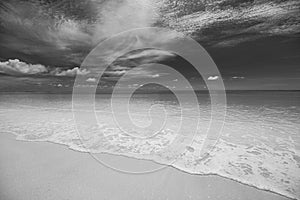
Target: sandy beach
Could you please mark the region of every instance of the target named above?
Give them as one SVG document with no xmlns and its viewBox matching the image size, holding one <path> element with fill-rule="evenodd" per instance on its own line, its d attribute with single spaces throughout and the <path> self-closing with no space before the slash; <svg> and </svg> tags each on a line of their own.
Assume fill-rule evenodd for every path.
<svg viewBox="0 0 300 200">
<path fill-rule="evenodd" d="M 8 200 L 61 199 L 111 199 L 115 200 L 122 199 L 208 199 L 260 199 L 271 200 L 288 199 L 282 196 L 241 184 L 231 180 L 216 176 L 209 176 L 191 175 L 170 167 L 155 173 L 140 175 L 126 174 L 114 171 L 100 164 L 88 154 L 73 151 L 64 146 L 45 142 L 32 142 L 16 141 L 13 135 L 5 133 L 0 133 L 0 148 L 0 199 Z"/>
</svg>

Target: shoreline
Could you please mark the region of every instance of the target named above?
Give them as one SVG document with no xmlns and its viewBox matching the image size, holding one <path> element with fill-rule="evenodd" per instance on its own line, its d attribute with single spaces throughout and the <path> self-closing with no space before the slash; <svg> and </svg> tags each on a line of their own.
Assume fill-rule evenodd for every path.
<svg viewBox="0 0 300 200">
<path fill-rule="evenodd" d="M 67 145 L 59 144 L 51 142 L 31 142 L 21 141 L 14 138 L 15 134 L 6 132 L 7 133 L 1 133 L 1 138 L 0 142 L 5 144 L 5 141 L 14 145 L 8 145 L 13 149 L 9 149 L 7 145 L 1 145 L 1 148 L 5 148 L 1 152 L 0 157 L 1 161 L 0 163 L 4 163 L 2 154 L 8 151 L 15 151 L 14 148 L 18 147 L 17 157 L 24 153 L 23 149 L 29 149 L 29 152 L 32 153 L 32 149 L 41 149 L 45 150 L 48 156 L 50 150 L 50 156 L 59 154 L 65 159 L 73 163 L 73 160 L 82 159 L 86 160 L 87 168 L 94 168 L 95 170 L 99 170 L 99 167 L 102 171 L 100 172 L 103 176 L 103 171 L 110 174 L 113 173 L 113 174 L 117 173 L 118 175 L 113 175 L 119 177 L 116 179 L 127 177 L 126 180 L 121 179 L 121 182 L 128 180 L 128 176 L 130 176 L 130 179 L 140 179 L 138 177 L 150 178 L 151 182 L 161 176 L 158 176 L 159 174 L 164 175 L 169 172 L 175 175 L 172 177 L 168 178 L 177 180 L 183 177 L 187 180 L 185 185 L 192 185 L 189 187 L 194 187 L 193 183 L 195 182 L 203 186 L 205 191 L 207 192 L 209 185 L 213 185 L 213 183 L 218 186 L 215 190 L 211 191 L 207 198 L 203 194 L 204 199 L 209 198 L 214 195 L 219 196 L 215 191 L 221 191 L 221 196 L 232 195 L 231 199 L 237 199 L 243 197 L 249 197 L 248 195 L 252 196 L 252 198 L 261 199 L 261 197 L 265 197 L 264 199 L 293 199 L 284 195 L 271 191 L 258 188 L 254 186 L 239 182 L 240 181 L 235 180 L 215 174 L 193 174 L 183 170 L 170 165 L 165 167 L 164 169 L 157 172 L 145 175 L 130 175 L 121 174 L 114 171 L 97 163 L 92 159 L 91 155 L 71 149 Z M 57 163 L 57 159 L 46 159 L 44 157 L 39 159 L 41 159 L 45 162 L 53 164 Z M 108 153 L 102 153 L 108 155 L 106 156 L 110 158 L 114 157 L 116 158 L 122 156 Z M 147 188 L 156 186 L 146 184 L 142 184 L 144 187 L 146 193 L 149 192 Z M 85 170 L 85 166 L 81 166 L 81 174 L 90 174 Z M 192 192 L 192 196 L 196 196 L 203 193 L 203 190 L 199 193 L 197 190 Z M 229 192 L 232 190 L 236 190 L 237 188 L 242 189 L 242 194 L 239 190 L 235 193 Z M 69 160 L 67 155 L 72 154 L 73 159 Z M 100 193 L 100 197 L 104 197 L 105 190 Z M 37 164 L 36 168 L 41 164 L 39 161 L 34 160 Z M 166 187 L 171 187 L 173 188 L 178 186 L 171 184 Z M 162 192 L 163 196 L 173 195 L 163 192 Z M 202 179 L 206 180 L 209 183 L 203 185 L 203 181 Z M 137 182 L 133 181 L 134 184 L 140 185 L 139 181 Z M 59 173 L 61 173 L 61 170 L 65 171 L 65 168 L 59 169 Z M 28 181 L 23 178 L 19 178 L 24 182 Z M 46 171 L 52 169 L 45 166 Z M 74 180 L 70 180 L 70 183 L 74 184 Z M 17 160 L 13 159 L 13 162 L 20 162 Z M 94 182 L 93 177 L 92 179 L 87 181 L 87 182 L 91 181 Z M 18 167 L 13 170 L 18 172 Z M 108 186 L 107 191 L 112 190 Z M 128 188 L 128 192 L 130 192 L 132 188 Z M 223 187 L 227 188 L 226 190 L 222 189 Z M 106 178 L 110 178 L 113 176 L 109 176 Z M 179 186 L 178 189 L 182 189 Z M 212 198 L 217 200 L 218 198 Z M 0 197 L 2 196 L 0 192 Z M 22 156 L 26 156 L 27 154 Z M 166 180 L 162 181 L 165 182 Z M 139 196 L 138 194 L 135 195 Z"/>
<path fill-rule="evenodd" d="M 169 167 L 176 169 L 174 170 L 179 170 L 180 172 L 185 173 L 189 175 L 204 176 L 208 177 L 213 176 L 215 176 L 239 183 L 244 185 L 250 187 L 263 191 L 269 192 L 291 200 L 297 200 L 297 198 L 275 191 L 271 189 L 264 189 L 250 183 L 246 183 L 237 179 L 221 175 L 221 174 L 214 173 L 210 173 L 202 174 L 185 170 L 171 164 L 165 164 L 160 162 L 153 159 L 147 159 L 131 156 L 124 154 L 116 154 L 109 152 L 103 152 L 95 154 L 103 154 L 111 156 L 121 157 L 125 157 L 129 159 L 134 159 L 142 161 L 149 161 L 162 166 L 158 171 L 162 170 Z M 72 148 L 67 144 L 60 143 L 51 141 L 38 141 L 20 140 L 15 138 L 16 141 L 26 142 L 41 143 L 50 143 L 55 145 L 59 145 L 65 147 L 69 150 L 79 153 L 89 154 L 90 157 L 98 162 L 96 158 L 92 155 L 90 155 L 91 153 L 86 151 L 86 152 L 78 150 Z M 102 163 L 100 164 L 103 165 L 108 168 L 117 172 L 120 172 L 119 170 L 111 168 Z M 7 134 L 18 136 L 12 132 L 10 133 L 7 132 Z M 152 173 L 156 173 L 154 172 L 150 172 L 150 174 Z"/>
</svg>

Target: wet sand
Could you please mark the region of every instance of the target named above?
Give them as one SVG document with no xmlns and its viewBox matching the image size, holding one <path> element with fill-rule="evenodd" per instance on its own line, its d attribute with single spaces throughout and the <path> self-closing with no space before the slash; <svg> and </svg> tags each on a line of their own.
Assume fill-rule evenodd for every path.
<svg viewBox="0 0 300 200">
<path fill-rule="evenodd" d="M 227 179 L 217 176 L 209 176 L 193 175 L 177 170 L 172 167 L 168 167 L 155 173 L 137 175 L 122 173 L 112 170 L 100 164 L 88 154 L 73 151 L 64 146 L 45 142 L 32 142 L 16 141 L 14 136 L 6 133 L 0 133 L 0 199 L 7 200 L 46 200 L 69 199 L 73 200 L 81 199 L 93 200 L 104 199 L 114 200 L 127 199 L 133 200 L 150 199 L 173 199 L 171 200 L 195 199 L 199 200 L 206 199 L 222 200 L 226 199 L 237 200 L 257 199 L 264 200 L 283 200 L 288 198 L 266 191 L 261 190 Z M 121 156 L 105 155 L 105 156 L 118 160 Z M 149 161 L 145 161 L 147 166 Z"/>
</svg>

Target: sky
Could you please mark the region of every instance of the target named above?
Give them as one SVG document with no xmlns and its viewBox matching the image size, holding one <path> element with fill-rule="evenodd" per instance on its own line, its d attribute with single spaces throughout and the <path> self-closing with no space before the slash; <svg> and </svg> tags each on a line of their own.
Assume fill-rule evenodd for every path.
<svg viewBox="0 0 300 200">
<path fill-rule="evenodd" d="M 199 90 L 207 88 L 203 79 L 212 82 L 223 78 L 226 90 L 300 90 L 300 2 L 296 0 L 188 0 L 43 0 L 5 0 L 0 2 L 0 92 L 71 92 L 76 75 L 90 75 L 90 71 L 79 67 L 87 55 L 100 43 L 121 32 L 136 28 L 151 27 L 160 27 L 178 31 L 192 38 L 205 48 L 216 64 L 221 74 L 205 74 L 202 78 L 197 74 L 191 65 L 179 56 L 173 53 L 154 49 L 146 49 L 127 53 L 116 60 L 105 73 L 101 83 L 104 88 L 110 88 L 116 80 L 128 72 L 132 71 L 127 78 L 131 80 L 128 86 L 125 81 L 123 87 L 139 87 L 139 80 L 148 79 L 154 82 L 165 79 L 165 84 L 180 90 L 185 89 L 175 77 L 167 73 L 159 72 L 151 67 L 132 70 L 135 66 L 150 63 L 160 63 L 168 65 L 178 70 Z M 94 82 L 96 78 L 88 77 L 87 84 Z M 158 39 L 172 40 L 167 35 Z"/>
</svg>

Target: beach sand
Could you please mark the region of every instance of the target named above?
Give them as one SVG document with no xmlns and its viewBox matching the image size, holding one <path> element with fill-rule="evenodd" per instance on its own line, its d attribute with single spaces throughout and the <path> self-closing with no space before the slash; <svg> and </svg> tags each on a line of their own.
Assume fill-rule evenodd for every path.
<svg viewBox="0 0 300 200">
<path fill-rule="evenodd" d="M 73 151 L 64 146 L 45 142 L 32 142 L 16 141 L 14 136 L 6 133 L 0 133 L 0 199 L 3 200 L 59 200 L 68 199 L 72 200 L 83 199 L 87 200 L 104 199 L 116 200 L 123 199 L 137 200 L 146 199 L 176 199 L 180 200 L 187 199 L 218 199 L 222 200 L 229 199 L 233 200 L 240 199 L 278 200 L 287 198 L 273 193 L 261 190 L 227 179 L 217 176 L 210 176 L 192 175 L 178 170 L 172 167 L 168 167 L 160 171 L 154 173 L 139 175 L 126 174 L 114 171 L 100 164 L 87 153 L 82 153 Z M 117 156 L 109 155 L 105 156 L 117 158 Z"/>
</svg>

